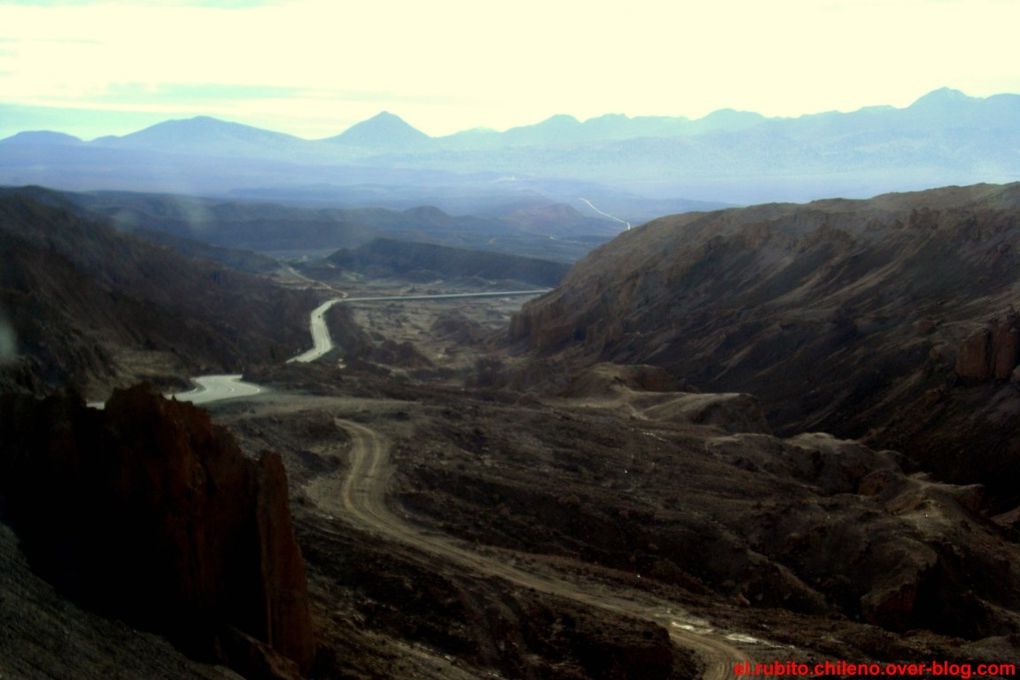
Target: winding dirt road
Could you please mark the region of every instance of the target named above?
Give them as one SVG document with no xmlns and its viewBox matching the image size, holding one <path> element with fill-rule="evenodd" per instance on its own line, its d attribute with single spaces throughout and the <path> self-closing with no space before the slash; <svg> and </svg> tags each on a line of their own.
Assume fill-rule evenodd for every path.
<svg viewBox="0 0 1020 680">
<path fill-rule="evenodd" d="M 352 437 L 349 472 L 316 478 L 306 488 L 308 494 L 328 513 L 349 518 L 355 524 L 475 572 L 503 579 L 515 585 L 571 600 L 580 604 L 609 612 L 651 620 L 666 628 L 675 644 L 696 651 L 706 666 L 704 677 L 709 680 L 721 680 L 734 677 L 734 663 L 748 659 L 748 654 L 734 646 L 707 626 L 706 622 L 692 618 L 666 603 L 647 596 L 647 600 L 626 599 L 553 576 L 530 573 L 501 561 L 463 548 L 451 539 L 425 533 L 397 517 L 387 506 L 385 500 L 393 470 L 388 458 L 388 444 L 382 436 L 365 425 L 338 418 L 335 423 Z"/>
</svg>

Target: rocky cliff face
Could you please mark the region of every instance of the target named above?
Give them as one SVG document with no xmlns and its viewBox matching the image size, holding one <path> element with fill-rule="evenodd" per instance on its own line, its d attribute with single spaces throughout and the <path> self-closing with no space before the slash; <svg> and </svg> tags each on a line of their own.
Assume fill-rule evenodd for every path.
<svg viewBox="0 0 1020 680">
<path fill-rule="evenodd" d="M 973 336 L 974 328 L 1015 303 L 1020 271 L 1020 184 L 1002 186 L 986 185 L 882 196 L 866 201 L 828 200 L 802 205 L 776 204 L 663 218 L 623 234 L 576 265 L 555 291 L 525 305 L 512 324 L 510 338 L 537 358 L 559 361 L 575 369 L 602 361 L 655 364 L 705 391 L 750 393 L 760 398 L 770 423 L 782 434 L 822 429 L 847 437 L 871 436 L 877 445 L 903 450 L 940 474 L 958 481 L 998 484 L 1007 468 L 984 464 L 963 424 L 976 415 L 996 440 L 1011 441 L 999 420 L 1020 408 L 1020 394 L 1004 393 L 988 381 L 1009 379 L 1017 360 L 1016 321 L 1002 320 Z M 933 453 L 930 443 L 911 445 L 933 429 L 946 437 Z M 939 422 L 929 418 L 933 401 L 953 405 Z M 1010 471 L 1020 475 L 1018 452 Z"/>
<path fill-rule="evenodd" d="M 116 392 L 103 412 L 86 408 L 75 398 L 52 397 L 42 401 L 8 395 L 0 398 L 0 437 L 6 444 L 0 456 L 0 494 L 6 519 L 15 527 L 33 567 L 65 594 L 87 606 L 162 633 L 198 657 L 223 661 L 251 677 L 290 677 L 309 667 L 314 651 L 303 560 L 292 530 L 285 473 L 278 454 L 266 453 L 257 461 L 246 458 L 227 431 L 212 425 L 205 411 L 136 389 Z"/>
<path fill-rule="evenodd" d="M 1003 317 L 992 320 L 983 328 L 973 333 L 961 344 L 957 354 L 955 369 L 956 374 L 966 380 L 981 381 L 1010 379 L 1020 358 L 1020 315 L 1011 307 Z"/>
</svg>

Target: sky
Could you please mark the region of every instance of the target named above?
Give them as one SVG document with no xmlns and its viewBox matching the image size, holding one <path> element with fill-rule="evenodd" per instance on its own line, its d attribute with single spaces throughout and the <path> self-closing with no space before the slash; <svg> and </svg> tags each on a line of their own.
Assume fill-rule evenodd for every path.
<svg viewBox="0 0 1020 680">
<path fill-rule="evenodd" d="M 55 129 L 87 138 L 129 132 L 164 119 L 208 115 L 311 138 L 330 136 L 385 109 L 429 134 L 439 135 L 476 127 L 503 129 L 564 113 L 585 119 L 606 113 L 700 117 L 719 108 L 751 110 L 775 117 L 884 104 L 904 106 L 927 92 L 946 85 L 974 96 L 1020 91 L 1020 61 L 1016 57 L 1016 28 L 1020 23 L 1020 0 L 633 0 L 612 2 L 563 0 L 288 0 L 199 2 L 159 0 L 144 2 L 106 0 L 0 1 L 0 137 L 22 129 Z"/>
</svg>

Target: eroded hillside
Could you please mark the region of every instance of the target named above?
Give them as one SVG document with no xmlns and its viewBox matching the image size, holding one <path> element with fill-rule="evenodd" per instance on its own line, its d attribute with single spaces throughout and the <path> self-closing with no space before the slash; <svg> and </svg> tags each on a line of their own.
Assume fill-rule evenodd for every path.
<svg viewBox="0 0 1020 680">
<path fill-rule="evenodd" d="M 901 449 L 946 478 L 987 483 L 1014 502 L 1018 495 L 1001 480 L 1020 474 L 1020 456 L 1014 436 L 1020 396 L 1002 372 L 957 370 L 961 345 L 993 319 L 1009 333 L 1009 308 L 1020 300 L 1020 184 L 1001 186 L 985 185 L 881 196 L 868 201 L 829 200 L 802 205 L 779 204 L 663 218 L 626 233 L 577 264 L 557 290 L 527 305 L 513 323 L 510 336 L 538 357 L 556 357 L 575 367 L 601 361 L 656 364 L 704 390 L 750 392 L 761 398 L 769 420 L 784 433 L 821 430 Z M 1000 361 L 1016 366 L 1016 352 Z M 978 364 L 990 361 L 979 347 Z"/>
<path fill-rule="evenodd" d="M 307 311 L 316 304 L 312 293 L 281 288 L 264 279 L 234 271 L 206 260 L 186 257 L 166 247 L 153 245 L 82 216 L 58 194 L 47 194 L 44 202 L 21 191 L 6 191 L 0 195 L 0 241 L 5 256 L 0 274 L 0 320 L 11 332 L 19 357 L 0 366 L 0 379 L 8 387 L 37 392 L 67 384 L 93 396 L 105 396 L 112 386 L 144 378 L 165 384 L 194 373 L 236 371 L 251 363 L 279 361 L 291 355 L 307 341 Z"/>
</svg>

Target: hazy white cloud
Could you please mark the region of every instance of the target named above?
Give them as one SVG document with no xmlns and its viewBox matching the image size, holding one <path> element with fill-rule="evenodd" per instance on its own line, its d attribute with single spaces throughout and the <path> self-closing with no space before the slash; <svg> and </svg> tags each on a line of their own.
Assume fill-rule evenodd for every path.
<svg viewBox="0 0 1020 680">
<path fill-rule="evenodd" d="M 207 113 L 310 136 L 331 134 L 386 107 L 433 134 L 482 125 L 498 128 L 535 121 L 561 111 L 583 118 L 607 112 L 698 116 L 724 106 L 784 115 L 885 103 L 902 105 L 943 84 L 977 95 L 1020 90 L 1014 34 L 1020 19 L 1020 3 L 1002 0 L 715 0 L 711 2 L 632 0 L 629 4 L 525 0 L 501 5 L 463 0 L 347 2 L 296 0 L 289 2 L 49 2 L 0 4 L 0 100 L 10 103 Z"/>
</svg>

